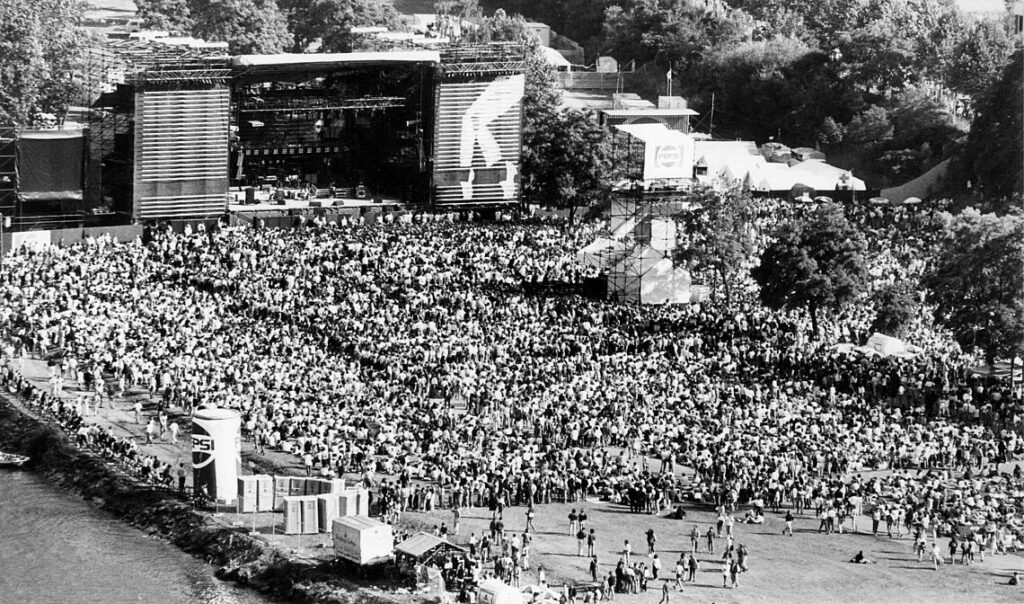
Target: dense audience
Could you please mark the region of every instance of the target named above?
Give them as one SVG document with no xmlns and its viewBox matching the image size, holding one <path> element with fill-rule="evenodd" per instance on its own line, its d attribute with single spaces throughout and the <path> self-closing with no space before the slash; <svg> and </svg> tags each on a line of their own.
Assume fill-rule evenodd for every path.
<svg viewBox="0 0 1024 604">
<path fill-rule="evenodd" d="M 909 337 L 922 351 L 912 358 L 871 357 L 835 344 L 866 342 L 873 314 L 867 301 L 823 320 L 817 335 L 801 313 L 764 309 L 750 286 L 736 293 L 731 308 L 714 301 L 685 306 L 641 307 L 583 297 L 578 286 L 595 272 L 575 263 L 575 252 L 595 237 L 601 225 L 589 224 L 571 231 L 543 222 L 463 222 L 445 216 L 368 224 L 315 222 L 293 230 L 226 228 L 180 233 L 157 229 L 145 243 L 117 244 L 103 238 L 70 248 L 21 253 L 6 259 L 0 282 L 0 330 L 10 338 L 9 359 L 63 349 L 54 390 L 66 376 L 104 397 L 120 397 L 131 388 L 145 388 L 166 408 L 217 405 L 241 410 L 245 434 L 260 447 L 294 452 L 312 472 L 357 474 L 377 491 L 383 515 L 393 518 L 405 510 L 486 506 L 499 515 L 503 507 L 606 498 L 652 514 L 693 498 L 733 511 L 739 503 L 753 503 L 757 515 L 789 505 L 843 523 L 866 511 L 896 527 L 962 535 L 992 548 L 1021 546 L 1021 474 L 1000 475 L 996 465 L 1024 454 L 1024 403 L 1012 390 L 964 377 L 972 359 L 921 317 Z M 924 212 L 895 214 L 874 209 L 852 215 L 869 237 L 872 288 L 920 276 L 930 255 L 930 217 Z M 782 202 L 765 201 L 756 227 L 763 244 L 775 221 L 805 210 Z M 117 453 L 126 447 L 96 432 L 79 436 Z M 58 410 L 71 403 L 37 392 Z M 881 467 L 894 470 L 884 478 L 861 475 Z"/>
</svg>

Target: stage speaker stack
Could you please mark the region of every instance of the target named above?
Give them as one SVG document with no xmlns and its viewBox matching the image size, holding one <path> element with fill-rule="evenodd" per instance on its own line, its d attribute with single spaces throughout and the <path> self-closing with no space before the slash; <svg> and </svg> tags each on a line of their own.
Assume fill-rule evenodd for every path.
<svg viewBox="0 0 1024 604">
<path fill-rule="evenodd" d="M 254 513 L 257 509 L 257 476 L 239 476 L 237 480 L 238 486 L 237 513 Z"/>
<path fill-rule="evenodd" d="M 301 534 L 303 526 L 302 517 L 303 510 L 302 497 L 288 496 L 283 499 L 284 523 L 284 533 L 290 535 Z"/>
<path fill-rule="evenodd" d="M 256 502 L 258 512 L 268 512 L 274 510 L 275 498 L 275 489 L 274 478 L 268 475 L 256 475 L 256 481 L 257 485 L 256 489 L 257 493 Z"/>
</svg>

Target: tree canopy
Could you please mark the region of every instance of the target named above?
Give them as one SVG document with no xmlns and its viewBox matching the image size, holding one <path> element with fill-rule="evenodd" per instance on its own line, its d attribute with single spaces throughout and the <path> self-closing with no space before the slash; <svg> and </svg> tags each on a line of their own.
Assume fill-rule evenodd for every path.
<svg viewBox="0 0 1024 604">
<path fill-rule="evenodd" d="M 284 15 L 275 0 L 190 0 L 189 5 L 194 25 L 193 34 L 206 40 L 228 42 L 229 52 L 241 54 L 271 54 L 281 52 L 291 47 L 293 38 Z"/>
<path fill-rule="evenodd" d="M 966 142 L 955 163 L 955 173 L 961 187 L 970 179 L 973 189 L 981 191 L 988 198 L 1007 198 L 1024 193 L 1024 176 L 1021 159 L 1024 155 L 1024 142 L 1022 138 L 1024 106 L 1021 91 L 1024 86 L 1024 72 L 1021 67 L 1024 62 L 1024 51 L 1018 50 L 1006 64 L 999 79 L 995 81 L 981 97 L 977 107 L 977 115 L 973 122 Z"/>
<path fill-rule="evenodd" d="M 949 329 L 964 350 L 981 349 L 989 362 L 1024 354 L 1024 215 L 1018 211 L 1004 216 L 967 209 L 954 217 L 945 231 L 938 258 L 924 278 L 929 303 L 933 304 L 936 321 Z"/>
<path fill-rule="evenodd" d="M 78 27 L 84 11 L 84 4 L 76 0 L 0 0 L 0 121 L 22 126 L 31 125 L 35 115 L 41 112 L 52 113 L 62 120 L 78 90 L 73 76 L 81 69 L 85 47 L 89 42 L 87 35 Z"/>
<path fill-rule="evenodd" d="M 523 104 L 523 124 L 522 177 L 524 198 L 530 201 L 569 209 L 571 218 L 577 208 L 594 201 L 606 194 L 611 176 L 611 158 L 609 133 L 585 112 L 560 108 L 561 97 L 555 82 L 555 72 L 534 45 L 527 51 L 526 66 L 526 79 Z"/>
<path fill-rule="evenodd" d="M 356 46 L 358 37 L 351 32 L 354 27 L 379 26 L 394 28 L 399 25 L 399 16 L 392 3 L 386 0 L 282 0 L 281 4 L 287 13 L 289 26 L 294 38 L 294 51 L 303 52 L 318 40 L 322 40 L 321 52 L 351 52 Z"/>
<path fill-rule="evenodd" d="M 756 251 L 755 224 L 756 207 L 750 195 L 737 187 L 722 192 L 707 186 L 693 189 L 685 198 L 695 209 L 686 213 L 682 222 L 688 244 L 677 248 L 676 259 L 690 265 L 697 272 L 710 272 L 714 274 L 725 290 L 727 305 L 731 303 L 732 286 L 747 268 L 746 264 Z"/>
<path fill-rule="evenodd" d="M 191 15 L 190 0 L 134 0 L 137 8 L 137 17 L 142 20 L 142 28 L 168 32 L 175 35 L 187 35 L 192 33 L 194 25 Z"/>
<path fill-rule="evenodd" d="M 871 326 L 872 331 L 898 337 L 905 337 L 914 319 L 919 315 L 921 307 L 916 282 L 903 280 L 878 289 L 871 295 L 876 314 Z"/>
<path fill-rule="evenodd" d="M 773 234 L 773 241 L 761 255 L 760 264 L 750 272 L 760 287 L 760 296 L 763 303 L 770 308 L 799 308 L 807 310 L 811 318 L 815 334 L 817 334 L 817 313 L 821 310 L 837 310 L 864 291 L 867 280 L 867 271 L 865 262 L 866 242 L 864 235 L 851 225 L 845 217 L 842 207 L 836 204 L 822 204 L 805 220 L 796 219 L 781 223 Z"/>
</svg>

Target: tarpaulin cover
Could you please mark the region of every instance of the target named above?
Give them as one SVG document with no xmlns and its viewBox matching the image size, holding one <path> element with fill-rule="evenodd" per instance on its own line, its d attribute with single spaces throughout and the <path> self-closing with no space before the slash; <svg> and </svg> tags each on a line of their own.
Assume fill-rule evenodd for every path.
<svg viewBox="0 0 1024 604">
<path fill-rule="evenodd" d="M 84 139 L 80 131 L 22 131 L 19 136 L 18 144 L 19 154 L 18 165 L 20 185 L 20 198 L 25 201 L 45 200 L 50 201 L 73 201 L 82 200 Z"/>
</svg>

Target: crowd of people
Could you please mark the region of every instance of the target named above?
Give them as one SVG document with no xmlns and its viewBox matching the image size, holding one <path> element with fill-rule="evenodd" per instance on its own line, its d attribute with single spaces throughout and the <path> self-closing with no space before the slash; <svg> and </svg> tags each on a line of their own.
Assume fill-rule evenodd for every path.
<svg viewBox="0 0 1024 604">
<path fill-rule="evenodd" d="M 326 223 L 320 220 L 292 230 L 225 227 L 179 232 L 158 228 L 144 241 L 122 244 L 103 238 L 73 247 L 22 252 L 6 258 L 0 280 L 0 331 L 9 338 L 8 359 L 63 350 L 61 374 L 95 390 L 95 404 L 144 388 L 164 408 L 216 405 L 241 410 L 246 435 L 259 447 L 293 452 L 311 472 L 358 475 L 376 491 L 382 513 L 393 518 L 408 509 L 527 506 L 601 498 L 623 503 L 638 513 L 659 513 L 689 499 L 734 509 L 752 502 L 760 515 L 786 506 L 831 518 L 830 531 L 865 512 L 941 535 L 959 534 L 994 549 L 1021 547 L 1020 473 L 1000 474 L 997 465 L 1024 455 L 1024 402 L 1012 389 L 965 376 L 973 357 L 920 317 L 912 339 L 922 352 L 912 359 L 868 356 L 835 347 L 838 342 L 865 343 L 873 314 L 867 302 L 824 319 L 816 335 L 801 312 L 765 309 L 750 286 L 736 289 L 731 306 L 715 299 L 695 305 L 650 307 L 604 301 L 558 290 L 545 293 L 537 284 L 578 284 L 595 273 L 575 262 L 575 255 L 602 227 L 592 222 L 572 230 L 540 221 L 463 222 L 447 216 L 420 215 L 400 221 Z M 917 277 L 926 265 L 932 243 L 926 214 L 897 220 L 853 212 L 869 241 L 873 287 Z M 773 221 L 802 210 L 774 201 L 764 203 L 758 229 L 766 238 Z M 891 469 L 886 477 L 861 475 L 873 469 Z M 84 434 L 91 443 L 108 442 L 102 434 Z"/>
</svg>

